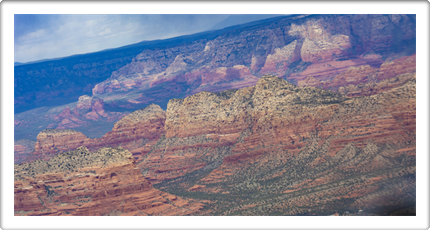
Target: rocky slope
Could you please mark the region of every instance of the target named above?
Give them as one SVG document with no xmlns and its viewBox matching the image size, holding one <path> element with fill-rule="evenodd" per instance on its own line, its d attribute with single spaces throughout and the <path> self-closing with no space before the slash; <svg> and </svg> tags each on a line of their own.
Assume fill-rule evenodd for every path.
<svg viewBox="0 0 430 230">
<path fill-rule="evenodd" d="M 14 83 L 15 87 L 14 94 L 15 113 L 25 112 L 24 111 L 42 106 L 55 105 L 63 105 L 75 101 L 80 95 L 90 93 L 95 84 L 108 78 L 111 73 L 131 61 L 133 57 L 141 51 L 140 49 L 127 49 L 120 49 L 81 55 L 77 55 L 69 57 L 20 65 L 14 67 Z"/>
<path fill-rule="evenodd" d="M 15 165 L 15 180 L 14 185 L 15 199 L 14 203 L 15 215 L 30 215 L 43 216 L 48 215 L 59 216 L 64 215 L 85 216 L 118 215 L 190 215 L 202 208 L 204 204 L 188 199 L 184 199 L 153 188 L 150 183 L 143 178 L 140 172 L 136 167 L 131 153 L 123 149 L 103 148 L 94 153 L 90 153 L 84 146 L 73 151 L 60 154 L 48 161 L 38 161 L 30 163 Z"/>
<path fill-rule="evenodd" d="M 130 112 L 113 112 L 106 111 L 106 105 L 102 99 L 95 97 L 91 97 L 87 95 L 82 95 L 77 102 L 55 107 L 43 107 L 31 110 L 15 115 L 14 124 L 15 134 L 15 140 L 23 139 L 35 139 L 39 132 L 45 129 L 76 129 L 85 132 L 88 136 L 95 137 L 100 137 L 112 128 L 112 124 Z"/>
<path fill-rule="evenodd" d="M 255 84 L 234 73 L 221 74 L 211 73 L 221 71 L 225 68 L 231 68 L 237 65 L 244 67 L 258 78 L 264 74 L 273 74 L 284 77 L 290 76 L 294 71 L 298 71 L 297 64 L 314 64 L 330 62 L 332 66 L 340 65 L 344 67 L 367 64 L 381 64 L 382 60 L 394 56 L 415 53 L 415 15 L 290 15 L 214 31 L 162 40 L 141 42 L 127 46 L 98 52 L 30 63 L 15 66 L 14 84 L 15 88 L 15 114 L 34 108 L 51 105 L 59 106 L 76 101 L 79 96 L 93 91 L 94 95 L 131 103 L 146 103 L 164 101 L 182 94 L 188 94 L 194 90 L 201 91 L 213 84 L 230 82 L 229 88 L 239 88 L 241 83 L 248 86 Z M 156 96 L 157 88 L 150 90 L 156 86 L 168 82 L 172 86 L 177 87 L 176 92 L 161 99 Z M 202 75 L 186 81 L 192 75 L 193 70 L 207 72 L 209 76 L 215 74 L 222 77 L 209 80 L 209 85 L 201 83 Z M 114 91 L 127 96 L 124 100 L 119 100 Z M 175 78 L 183 79 L 182 83 L 173 83 Z M 139 94 L 146 91 L 149 96 L 143 97 Z"/>
<path fill-rule="evenodd" d="M 124 104 L 166 103 L 171 97 L 181 97 L 204 91 L 212 91 L 216 92 L 254 85 L 259 77 L 265 74 L 273 74 L 295 83 L 311 74 L 316 75 L 321 79 L 331 79 L 335 75 L 348 70 L 349 67 L 366 65 L 377 66 L 388 60 L 415 52 L 415 18 L 411 15 L 302 15 L 286 17 L 260 24 L 225 32 L 212 39 L 204 39 L 171 47 L 145 50 L 134 58 L 132 62 L 112 73 L 111 77 L 93 88 L 93 95 L 112 101 L 120 101 Z M 160 89 L 168 87 L 171 91 L 164 95 L 160 95 Z"/>
<path fill-rule="evenodd" d="M 77 88 L 73 85 L 61 95 L 57 92 L 71 80 L 39 82 L 49 92 L 43 95 L 36 86 L 25 95 L 18 94 L 34 86 L 30 78 L 48 80 L 40 76 L 50 71 L 21 66 L 20 74 L 28 73 L 30 77 L 16 80 L 15 100 L 18 111 L 36 99 L 47 102 L 53 102 L 52 98 L 76 94 L 80 90 L 93 92 L 91 96 L 81 96 L 77 102 L 52 108 L 38 108 L 15 115 L 15 137 L 33 139 L 39 132 L 34 151 L 16 141 L 16 162 L 30 162 L 37 159 L 52 160 L 57 154 L 84 146 L 94 153 L 102 147 L 122 147 L 130 151 L 145 179 L 163 191 L 185 199 L 197 199 L 206 204 L 206 208 L 194 213 L 196 215 L 321 215 L 346 212 L 353 213 L 361 209 L 370 214 L 385 215 L 415 210 L 415 173 L 416 110 L 415 79 L 416 75 L 415 36 L 415 15 L 297 15 L 245 26 L 151 43 L 131 56 L 108 67 L 102 81 L 85 82 Z M 125 116 L 129 112 L 151 103 L 156 103 L 166 110 L 154 105 Z M 54 65 L 54 73 L 74 72 Z M 91 215 L 102 215 L 106 212 L 91 212 Z M 97 68 L 87 73 L 100 74 Z M 52 172 L 42 172 L 39 176 L 48 175 Z M 62 213 L 57 207 L 54 216 Z M 280 78 L 265 76 L 272 73 Z M 28 86 L 22 88 L 22 81 Z"/>
<path fill-rule="evenodd" d="M 411 75 L 405 83 L 373 95 L 350 97 L 334 92 L 313 87 L 298 87 L 278 77 L 264 76 L 255 85 L 237 90 L 229 90 L 217 93 L 201 92 L 183 99 L 171 99 L 165 113 L 160 107 L 153 105 L 124 117 L 106 136 L 133 151 L 137 167 L 148 181 L 158 189 L 183 199 L 195 199 L 205 204 L 205 208 L 189 214 L 196 215 L 326 215 L 336 213 L 357 213 L 360 208 L 370 215 L 406 215 L 406 210 L 415 214 L 415 194 L 416 90 L 415 77 Z M 44 147 L 43 153 L 75 141 L 56 142 L 45 137 L 37 142 L 36 146 Z M 109 142 L 102 139 L 90 139 L 82 145 L 95 149 Z M 25 177 L 37 170 L 23 164 L 15 167 L 26 170 L 15 175 Z M 70 167 L 66 160 L 74 157 L 66 157 L 61 165 Z M 78 132 L 70 132 L 70 136 L 79 136 Z M 94 211 L 93 216 L 107 213 Z M 50 160 L 56 163 L 57 155 Z M 48 164 L 39 160 L 36 164 Z M 51 175 L 47 171 L 39 175 Z M 62 143 L 57 147 L 51 143 Z M 50 194 L 51 186 L 45 192 Z M 96 209 L 105 210 L 105 206 Z M 34 215 L 43 215 L 37 211 Z"/>
<path fill-rule="evenodd" d="M 34 151 L 29 152 L 28 157 L 23 159 L 17 156 L 17 159 L 21 159 L 20 162 L 30 162 L 39 159 L 48 160 L 59 153 L 75 149 L 83 145 L 91 150 L 89 151 L 95 151 L 101 147 L 121 147 L 130 150 L 139 155 L 156 142 L 164 132 L 165 113 L 158 105 L 152 104 L 143 109 L 138 110 L 124 117 L 115 124 L 112 130 L 104 135 L 100 138 L 89 138 L 82 133 L 71 129 L 47 129 L 40 132 L 37 137 L 34 147 Z M 74 109 L 74 112 L 83 111 Z"/>
<path fill-rule="evenodd" d="M 367 96 L 383 92 L 401 85 L 414 77 L 416 69 L 416 54 L 411 55 L 384 62 L 379 68 L 374 68 L 368 65 L 364 65 L 356 67 L 350 67 L 346 70 L 338 74 L 331 78 L 321 78 L 321 76 L 315 76 L 309 75 L 303 80 L 299 80 L 297 84 L 299 86 L 312 86 L 320 88 L 327 89 L 341 93 L 351 97 L 363 96 Z M 307 70 L 301 74 L 304 76 Z"/>
<path fill-rule="evenodd" d="M 34 151 L 35 147 L 35 141 L 30 140 L 26 139 L 22 139 L 14 142 L 14 162 L 15 164 L 20 163 L 29 156 L 30 153 Z"/>
<path fill-rule="evenodd" d="M 401 86 L 373 96 L 349 98 L 333 92 L 312 87 L 297 87 L 279 78 L 267 76 L 260 79 L 256 86 L 216 93 L 202 92 L 184 99 L 171 100 L 166 111 L 165 135 L 138 164 L 147 179 L 156 184 L 157 188 L 182 196 L 216 200 L 209 215 L 318 215 L 341 210 L 355 212 L 361 209 L 380 215 L 389 214 L 396 210 L 415 206 L 415 77 Z"/>
<path fill-rule="evenodd" d="M 38 109 L 21 113 L 15 116 L 16 139 L 34 139 L 41 130 L 49 128 L 71 128 L 76 129 L 91 137 L 99 137 L 112 128 L 114 122 L 118 121 L 123 114 L 117 112 L 128 112 L 142 108 L 151 103 L 157 103 L 165 110 L 169 100 L 173 98 L 182 98 L 204 91 L 218 92 L 230 89 L 237 89 L 254 85 L 263 74 L 272 74 L 283 78 L 295 84 L 307 85 L 342 92 L 351 95 L 360 95 L 360 91 L 375 88 L 375 92 L 380 92 L 377 83 L 405 72 L 401 63 L 389 64 L 392 61 L 415 53 L 416 20 L 414 15 L 292 15 L 224 29 L 159 41 L 145 42 L 109 51 L 88 55 L 73 59 L 65 66 L 65 60 L 50 61 L 28 65 L 16 66 L 15 86 L 15 111 L 22 111 L 21 107 L 61 105 L 53 101 L 66 98 L 70 104 L 48 109 Z M 77 102 L 69 99 L 78 98 L 77 93 L 87 94 L 91 91 L 91 98 L 98 99 L 101 104 L 94 103 L 97 108 L 104 104 L 103 109 L 92 110 L 76 115 L 74 111 Z M 376 78 L 365 78 L 371 71 L 373 76 L 381 76 Z M 80 80 L 72 84 L 70 76 Z M 353 70 L 352 66 L 364 70 Z M 371 84 L 364 88 L 361 84 Z M 388 64 L 385 69 L 383 63 Z"/>
</svg>

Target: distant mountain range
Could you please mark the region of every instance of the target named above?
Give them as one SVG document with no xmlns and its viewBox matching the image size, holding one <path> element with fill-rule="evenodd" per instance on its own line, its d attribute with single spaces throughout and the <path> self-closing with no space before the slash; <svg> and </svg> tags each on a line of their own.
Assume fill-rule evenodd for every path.
<svg viewBox="0 0 430 230">
<path fill-rule="evenodd" d="M 15 88 L 15 113 L 20 113 L 27 110 L 43 106 L 57 106 L 66 104 L 77 100 L 79 96 L 89 93 L 91 88 L 96 84 L 108 78 L 112 72 L 127 64 L 138 54 L 146 49 L 153 49 L 171 47 L 203 39 L 212 39 L 227 31 L 238 29 L 240 26 L 236 28 L 229 28 L 213 31 L 204 32 L 167 39 L 150 41 L 145 41 L 117 48 L 108 49 L 97 52 L 85 54 L 78 54 L 67 57 L 40 60 L 26 63 L 15 62 L 15 74 L 14 78 Z M 243 18 L 251 22 L 253 16 Z"/>
<path fill-rule="evenodd" d="M 275 76 L 262 76 L 255 85 L 237 90 L 229 90 L 218 93 L 201 92 L 183 99 L 171 99 L 165 112 L 155 103 L 126 116 L 116 123 L 112 131 L 97 139 L 91 139 L 74 130 L 50 129 L 41 132 L 38 136 L 34 151 L 27 154 L 28 158 L 20 158 L 29 163 L 15 165 L 15 214 L 30 215 L 154 215 L 308 215 L 415 215 L 416 163 L 415 145 L 416 141 L 415 122 L 416 85 L 414 76 L 399 86 L 373 95 L 350 98 L 338 93 L 313 87 L 299 87 Z M 22 146 L 26 143 L 16 143 Z"/>
<path fill-rule="evenodd" d="M 223 29 L 227 27 L 243 24 L 251 22 L 260 21 L 264 19 L 272 18 L 281 16 L 285 16 L 287 15 L 273 14 L 254 14 L 252 15 L 232 15 L 228 17 L 222 21 L 218 23 L 209 29 L 208 30 L 208 31 L 212 30 L 216 30 Z"/>
<path fill-rule="evenodd" d="M 295 84 L 316 86 L 336 91 L 341 87 L 346 86 L 346 81 L 336 75 L 344 73 L 349 67 L 370 65 L 371 68 L 378 68 L 382 63 L 415 53 L 415 19 L 413 15 L 396 16 L 378 15 L 290 15 L 265 19 L 212 31 L 162 40 L 146 41 L 114 49 L 15 66 L 15 139 L 35 139 L 37 133 L 46 128 L 73 128 L 78 129 L 91 137 L 99 137 L 112 128 L 114 122 L 122 116 L 137 109 L 143 108 L 150 103 L 156 103 L 166 110 L 168 101 L 173 98 L 180 98 L 203 91 L 217 92 L 228 89 L 235 89 L 253 85 L 263 74 L 272 74 L 285 79 Z M 92 112 L 91 105 L 84 110 L 76 108 L 79 97 L 84 95 L 97 98 L 101 103 Z M 361 78 L 353 84 L 370 82 L 368 78 Z M 335 87 L 326 81 L 339 78 Z M 390 74 L 401 73 L 401 68 Z M 67 116 L 67 107 L 72 112 Z M 403 72 L 411 72 L 406 68 Z"/>
<path fill-rule="evenodd" d="M 416 215 L 416 15 L 373 15 L 293 15 L 270 18 L 217 30 L 163 40 L 143 42 L 119 48 L 53 60 L 15 66 L 15 169 L 14 173 L 15 215 L 222 215 Z"/>
</svg>

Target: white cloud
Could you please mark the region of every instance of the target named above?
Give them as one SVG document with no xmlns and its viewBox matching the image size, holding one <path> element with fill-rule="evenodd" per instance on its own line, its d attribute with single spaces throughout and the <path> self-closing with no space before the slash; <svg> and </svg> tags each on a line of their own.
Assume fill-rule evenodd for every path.
<svg viewBox="0 0 430 230">
<path fill-rule="evenodd" d="M 46 35 L 46 31 L 44 29 L 41 29 L 37 30 L 33 32 L 31 32 L 25 35 L 20 39 L 24 40 L 27 40 L 36 39 L 41 37 L 45 35 Z"/>
<path fill-rule="evenodd" d="M 57 15 L 57 16 L 50 27 L 33 31 L 17 38 L 15 42 L 15 61 L 20 62 L 25 62 L 49 58 L 62 57 L 82 53 L 95 52 L 100 50 L 122 46 L 146 40 L 160 39 L 198 32 L 208 28 L 218 21 L 225 17 L 209 15 L 194 16 L 162 15 Z"/>
</svg>

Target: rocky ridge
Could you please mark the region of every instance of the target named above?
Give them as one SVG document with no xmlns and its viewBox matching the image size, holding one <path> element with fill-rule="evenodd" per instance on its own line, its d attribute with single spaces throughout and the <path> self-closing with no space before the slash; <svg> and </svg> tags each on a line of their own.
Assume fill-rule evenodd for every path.
<svg viewBox="0 0 430 230">
<path fill-rule="evenodd" d="M 299 80 L 297 84 L 299 86 L 312 86 L 324 89 L 335 91 L 351 97 L 364 96 L 368 96 L 382 92 L 400 86 L 415 76 L 416 66 L 416 54 L 403 57 L 382 63 L 379 68 L 374 68 L 368 65 L 363 65 L 356 67 L 353 66 L 331 78 L 321 78 L 321 76 L 315 76 L 309 75 L 303 80 Z"/>
<path fill-rule="evenodd" d="M 138 164 L 147 179 L 163 190 L 187 197 L 212 198 L 217 201 L 209 215 L 272 215 L 277 213 L 289 215 L 325 213 L 325 209 L 357 210 L 365 208 L 371 212 L 383 208 L 388 213 L 401 207 L 410 207 L 414 205 L 415 175 L 415 78 L 411 79 L 401 86 L 369 97 L 349 98 L 333 92 L 312 87 L 297 87 L 277 77 L 265 76 L 259 80 L 256 86 L 219 93 L 202 92 L 184 99 L 170 100 L 166 115 L 166 134 Z M 397 196 L 405 196 L 396 202 Z M 403 185 L 403 190 L 394 187 Z M 321 199 L 325 201 L 312 202 Z"/>
<path fill-rule="evenodd" d="M 23 160 L 27 158 L 30 153 L 34 151 L 35 145 L 35 141 L 30 140 L 26 139 L 22 139 L 14 142 L 14 163 L 17 164 L 21 163 Z"/>
<path fill-rule="evenodd" d="M 83 145 L 93 151 L 103 147 L 122 147 L 129 150 L 136 150 L 139 155 L 143 149 L 147 148 L 156 142 L 164 132 L 165 113 L 158 105 L 152 104 L 143 109 L 138 110 L 124 117 L 115 124 L 112 130 L 101 137 L 92 139 L 77 131 L 69 129 L 49 129 L 41 131 L 38 135 L 35 145 L 34 151 L 30 153 L 28 158 L 23 161 L 30 162 L 39 159 L 48 160 L 59 153 L 75 149 Z"/>
<path fill-rule="evenodd" d="M 15 115 L 15 139 L 19 140 L 22 138 L 35 139 L 37 135 L 33 135 L 35 131 L 39 132 L 45 129 L 78 129 L 94 137 L 98 137 L 107 132 L 106 129 L 100 128 L 106 126 L 111 130 L 110 124 L 118 120 L 130 112 L 110 112 L 106 111 L 106 104 L 102 99 L 95 97 L 91 97 L 87 95 L 80 96 L 78 102 L 52 108 L 48 107 L 43 107 L 31 110 Z M 98 128 L 94 128 L 95 125 Z"/>
<path fill-rule="evenodd" d="M 56 216 L 67 215 L 81 216 L 120 215 L 188 215 L 200 210 L 204 204 L 185 199 L 155 189 L 144 179 L 135 165 L 132 155 L 129 151 L 122 149 L 103 148 L 91 154 L 84 146 L 73 151 L 60 154 L 48 161 L 37 161 L 30 163 L 15 165 L 15 180 L 14 184 L 15 194 L 15 215 L 35 215 L 39 216 L 50 215 Z"/>
<path fill-rule="evenodd" d="M 383 64 L 415 53 L 416 19 L 414 15 L 295 15 L 246 26 L 210 32 L 205 35 L 191 35 L 186 38 L 178 38 L 162 41 L 153 41 L 154 45 L 135 46 L 139 53 L 118 62 L 107 62 L 111 74 L 95 84 L 88 84 L 82 93 L 88 93 L 91 88 L 92 97 L 102 100 L 94 104 L 94 108 L 84 114 L 80 112 L 78 117 L 74 112 L 75 104 L 52 113 L 25 112 L 15 116 L 16 139 L 34 139 L 38 132 L 47 128 L 77 128 L 88 136 L 99 137 L 110 129 L 124 114 L 115 111 L 133 111 L 152 103 L 158 104 L 164 109 L 171 98 L 184 98 L 202 91 L 218 92 L 230 89 L 237 89 L 255 85 L 260 77 L 266 74 L 275 75 L 295 84 L 307 85 L 336 91 L 342 87 L 346 88 L 362 84 L 374 84 L 387 78 L 368 79 L 359 71 L 349 71 L 350 67 L 368 66 L 372 68 L 379 68 Z M 52 87 L 51 94 L 43 95 L 39 92 L 37 97 L 42 101 L 54 97 L 61 99 L 62 95 L 56 91 L 54 85 L 63 86 L 67 79 L 62 79 L 55 83 L 50 83 L 44 91 Z M 79 73 L 82 67 L 99 72 L 99 65 L 87 65 L 83 64 L 76 66 L 76 70 L 67 72 L 79 75 L 92 75 L 92 72 Z M 392 77 L 401 74 L 403 66 L 387 68 L 385 72 Z M 16 105 L 34 100 L 34 94 L 16 97 Z M 35 64 L 35 70 L 26 72 L 33 76 L 42 74 Z M 350 95 L 360 95 L 360 89 L 351 89 Z M 60 72 L 68 68 L 57 68 Z M 99 127 L 110 127 L 103 130 Z M 344 75 L 335 79 L 336 75 Z M 26 86 L 33 81 L 27 81 Z M 116 65 L 117 69 L 110 69 Z M 44 69 L 47 74 L 52 73 Z"/>
<path fill-rule="evenodd" d="M 145 49 L 126 65 L 118 66 L 108 79 L 96 85 L 87 85 L 85 91 L 92 90 L 93 96 L 82 96 L 78 102 L 52 109 L 48 112 L 37 109 L 15 116 L 15 131 L 38 132 L 47 128 L 68 129 L 93 129 L 91 125 L 118 121 L 125 113 L 106 111 L 115 107 L 131 110 L 150 103 L 167 104 L 166 112 L 153 106 L 148 106 L 150 116 L 135 114 L 114 125 L 113 129 L 100 138 L 89 138 L 80 132 L 72 131 L 55 132 L 51 130 L 41 133 L 35 145 L 35 150 L 27 160 L 49 160 L 62 152 L 85 146 L 93 153 L 104 146 L 121 147 L 130 150 L 141 172 L 156 188 L 186 199 L 211 200 L 206 208 L 194 214 L 203 215 L 325 215 L 334 210 L 341 213 L 355 212 L 359 209 L 379 215 L 398 213 L 406 209 L 415 211 L 415 152 L 416 130 L 415 47 L 415 15 L 300 15 L 220 33 L 209 39 L 198 39 L 184 43 Z M 39 94 L 16 98 L 16 104 L 25 103 L 35 97 L 40 98 L 61 97 L 55 89 L 49 94 Z M 16 159 L 21 162 L 28 148 L 16 144 Z M 51 187 L 45 187 L 47 198 L 52 192 Z M 263 74 L 274 74 L 288 81 L 268 76 Z M 88 210 L 85 215 L 103 215 Z"/>
<path fill-rule="evenodd" d="M 364 65 L 379 66 L 385 61 L 397 58 L 408 53 L 414 53 L 415 19 L 412 15 L 303 15 L 278 19 L 266 24 L 256 25 L 240 29 L 237 33 L 228 33 L 222 34 L 211 40 L 198 40 L 194 42 L 164 49 L 145 50 L 134 58 L 132 62 L 112 73 L 111 77 L 93 88 L 93 95 L 111 100 L 122 100 L 125 96 L 130 103 L 160 103 L 174 97 L 181 97 L 185 95 L 192 95 L 201 91 L 219 91 L 250 86 L 255 84 L 257 79 L 265 74 L 272 74 L 295 83 L 307 77 L 311 72 L 318 75 L 319 79 L 329 79 L 353 66 L 360 66 Z M 166 85 L 175 90 L 163 96 L 158 93 L 157 87 L 165 87 Z"/>
<path fill-rule="evenodd" d="M 201 92 L 183 99 L 171 99 L 165 112 L 155 105 L 131 114 L 115 125 L 116 129 L 133 130 L 144 127 L 139 135 L 157 134 L 152 138 L 147 136 L 145 147 L 133 149 L 139 169 L 146 179 L 165 192 L 189 199 L 212 200 L 205 205 L 211 208 L 194 213 L 200 215 L 328 215 L 327 210 L 355 211 L 362 209 L 381 215 L 413 208 L 415 203 L 415 123 L 416 99 L 415 78 L 413 74 L 404 84 L 373 95 L 351 98 L 338 93 L 313 87 L 298 87 L 277 77 L 264 76 L 253 86 L 237 90 L 229 90 L 217 93 Z"/>
</svg>

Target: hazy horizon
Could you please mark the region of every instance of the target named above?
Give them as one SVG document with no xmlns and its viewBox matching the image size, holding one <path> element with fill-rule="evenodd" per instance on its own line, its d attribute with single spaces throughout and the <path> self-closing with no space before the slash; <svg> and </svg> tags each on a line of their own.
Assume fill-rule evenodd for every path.
<svg viewBox="0 0 430 230">
<path fill-rule="evenodd" d="M 14 31 L 14 49 L 15 53 L 14 62 L 23 63 L 59 58 L 80 54 L 90 53 L 123 46 L 145 41 L 164 39 L 185 35 L 197 33 L 209 30 L 215 26 L 218 26 L 231 15 L 225 14 L 185 14 L 177 15 L 173 14 L 151 15 L 81 15 L 77 14 L 67 15 L 45 14 L 15 14 Z M 239 24 L 270 17 L 270 15 L 244 15 L 235 15 L 234 20 Z"/>
</svg>

